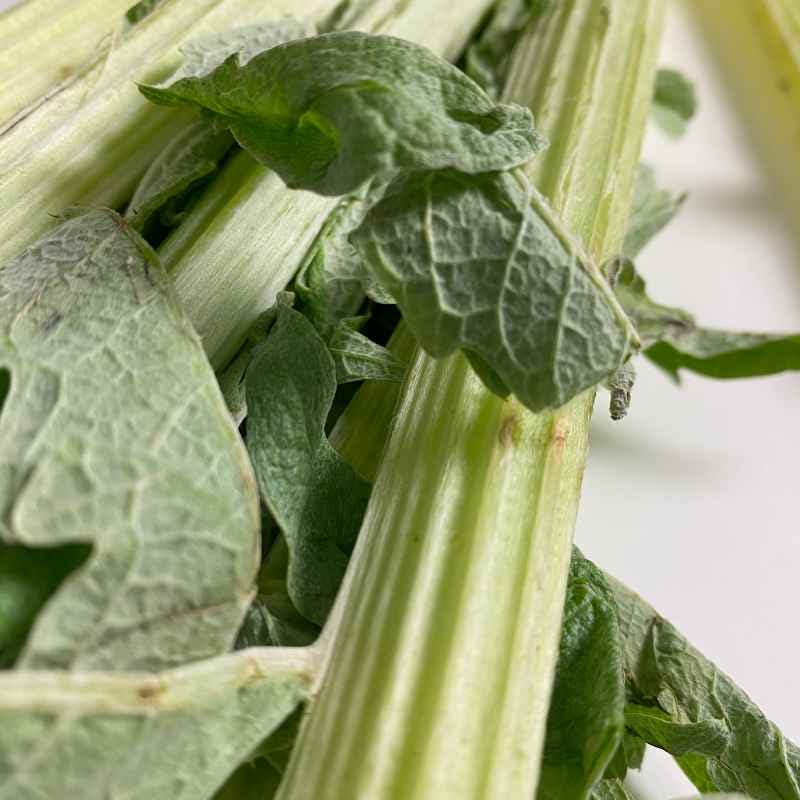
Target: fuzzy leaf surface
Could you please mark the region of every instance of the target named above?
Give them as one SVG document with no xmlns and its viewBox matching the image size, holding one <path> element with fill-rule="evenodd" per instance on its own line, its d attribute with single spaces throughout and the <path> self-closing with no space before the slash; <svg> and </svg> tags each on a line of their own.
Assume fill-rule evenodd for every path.
<svg viewBox="0 0 800 800">
<path fill-rule="evenodd" d="M 290 17 L 286 17 L 280 20 L 259 24 L 242 26 L 196 39 L 181 48 L 183 59 L 181 66 L 160 87 L 169 86 L 184 80 L 205 78 L 234 56 L 241 65 L 245 65 L 257 55 L 284 42 L 304 38 L 312 32 L 306 24 Z"/>
<path fill-rule="evenodd" d="M 376 380 L 397 382 L 402 381 L 405 374 L 405 365 L 386 348 L 376 343 L 350 326 L 345 322 L 341 322 L 334 328 L 327 342 L 329 351 L 335 362 L 337 381 L 341 383 L 366 380 Z"/>
<path fill-rule="evenodd" d="M 123 797 L 133 800 L 208 800 L 231 774 L 307 697 L 310 678 L 285 658 L 264 657 L 264 653 L 285 651 L 247 650 L 162 673 L 7 672 L 0 675 L 0 800 L 40 800 L 44 798 L 71 797 L 94 800 Z"/>
<path fill-rule="evenodd" d="M 173 199 L 178 197 L 198 181 L 216 171 L 220 160 L 233 144 L 233 140 L 229 132 L 206 120 L 200 120 L 179 133 L 153 162 L 141 180 L 129 204 L 125 217 L 140 231 L 152 215 Z"/>
<path fill-rule="evenodd" d="M 618 274 L 615 286 L 617 296 L 636 327 L 648 358 L 676 379 L 681 368 L 714 378 L 728 379 L 769 375 L 800 368 L 800 334 L 762 334 L 702 328 L 688 312 L 656 303 L 647 296 L 645 283 L 631 262 L 625 262 Z"/>
<path fill-rule="evenodd" d="M 685 194 L 676 195 L 666 190 L 660 189 L 657 184 L 654 171 L 647 164 L 641 164 L 637 176 L 627 230 L 622 250 L 623 256 L 633 260 L 648 242 L 671 221 L 680 209 L 686 198 Z"/>
<path fill-rule="evenodd" d="M 245 379 L 248 415 L 247 444 L 263 498 L 285 538 L 290 552 L 286 589 L 295 607 L 307 619 L 321 626 L 332 604 L 357 535 L 371 488 L 331 447 L 323 429 L 337 387 L 336 368 L 328 349 L 310 321 L 289 306 L 279 303 L 276 307 L 277 319 L 265 342 L 255 350 Z"/>
<path fill-rule="evenodd" d="M 239 143 L 261 162 L 274 170 L 290 188 L 311 190 L 324 195 L 346 195 L 374 178 L 383 179 L 408 170 L 455 168 L 468 174 L 507 169 L 525 163 L 542 145 L 529 110 L 515 105 L 495 105 L 481 88 L 457 68 L 425 48 L 405 40 L 356 32 L 337 32 L 284 43 L 248 59 L 234 54 L 206 76 L 182 76 L 158 86 L 139 87 L 151 101 L 172 105 L 187 104 L 206 109 L 226 123 Z"/>
<path fill-rule="evenodd" d="M 0 539 L 8 543 L 42 548 L 79 543 L 92 545 L 91 556 L 62 585 L 39 614 L 18 666 L 39 669 L 158 669 L 214 655 L 228 648 L 248 603 L 258 564 L 258 507 L 254 481 L 245 451 L 231 421 L 198 337 L 177 302 L 163 270 L 147 245 L 112 211 L 93 211 L 68 219 L 0 271 L 0 364 L 10 370 L 12 381 L 0 423 Z"/>
<path fill-rule="evenodd" d="M 616 599 L 623 641 L 627 686 L 630 705 L 626 712 L 626 725 L 649 743 L 676 755 L 681 766 L 688 755 L 693 769 L 688 773 L 701 791 L 741 792 L 757 800 L 797 800 L 800 796 L 800 749 L 784 737 L 740 688 L 699 652 L 667 621 L 635 594 L 613 579 L 609 579 Z"/>
<path fill-rule="evenodd" d="M 603 379 L 623 363 L 635 341 L 635 333 L 601 274 L 566 234 L 542 198 L 519 172 L 470 176 L 450 171 L 413 174 L 394 183 L 350 237 L 372 273 L 395 299 L 420 345 L 436 358 L 460 349 L 476 354 L 517 398 L 532 411 L 558 407 Z"/>
<path fill-rule="evenodd" d="M 537 800 L 587 800 L 592 790 L 602 777 L 622 740 L 624 725 L 625 689 L 616 608 L 613 596 L 604 575 L 575 549 L 570 565 L 558 662 L 547 726 L 547 731 Z"/>
<path fill-rule="evenodd" d="M 622 781 L 617 778 L 603 780 L 595 787 L 590 796 L 590 800 L 636 800 L 626 789 Z"/>
</svg>

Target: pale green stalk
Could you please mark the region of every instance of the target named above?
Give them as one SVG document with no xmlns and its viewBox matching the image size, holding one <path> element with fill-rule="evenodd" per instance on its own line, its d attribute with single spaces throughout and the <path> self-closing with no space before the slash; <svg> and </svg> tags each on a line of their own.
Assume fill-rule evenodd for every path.
<svg viewBox="0 0 800 800">
<path fill-rule="evenodd" d="M 231 27 L 266 21 L 297 13 L 296 0 L 172 0 L 137 26 L 89 74 L 40 106 L 0 136 L 3 164 L 0 179 L 0 264 L 40 236 L 53 222 L 50 216 L 73 204 L 118 206 L 129 197 L 139 177 L 168 141 L 192 118 L 188 112 L 153 106 L 138 91 L 136 82 L 156 82 L 173 71 L 180 62 L 179 46 L 192 39 Z M 337 4 L 337 0 L 304 0 L 302 10 L 307 19 L 322 20 Z"/>
<path fill-rule="evenodd" d="M 131 0 L 30 0 L 0 16 L 0 131 L 20 112 L 54 92 L 85 70 L 88 63 L 108 52 L 113 38 L 120 31 L 124 13 L 131 4 Z"/>
<path fill-rule="evenodd" d="M 41 670 L 0 672 L 0 713 L 17 711 L 30 712 L 32 707 L 44 713 L 62 713 L 69 717 L 97 714 L 141 714 L 184 709 L 205 695 L 229 688 L 244 687 L 258 679 L 285 674 L 295 675 L 310 685 L 316 671 L 315 652 L 310 648 L 285 648 L 271 647 L 246 649 L 158 673 L 137 672 L 78 672 Z"/>
<path fill-rule="evenodd" d="M 278 292 L 284 289 L 301 264 L 307 250 L 337 201 L 305 192 L 288 190 L 274 174 L 243 154 L 233 159 L 211 186 L 183 224 L 160 248 L 161 259 L 173 277 L 177 292 L 203 342 L 214 368 L 224 367 L 241 344 L 246 333 L 260 313 L 273 304 Z M 457 56 L 483 13 L 493 0 L 463 0 L 456 9 L 450 0 L 379 0 L 371 3 L 353 4 L 337 23 L 349 28 L 393 35 L 415 41 L 450 59 Z"/>
<path fill-rule="evenodd" d="M 414 357 L 345 586 L 323 636 L 330 648 L 316 691 L 317 699 L 305 721 L 279 795 L 282 800 L 343 800 L 356 797 L 384 800 L 534 798 L 557 652 L 567 570 L 585 460 L 593 391 L 555 412 L 536 415 L 488 393 L 460 355 L 437 362 L 418 352 Z M 619 251 L 652 90 L 663 14 L 663 0 L 574 0 L 558 3 L 521 41 L 505 97 L 530 105 L 553 146 L 533 163 L 530 173 L 599 261 Z M 371 436 L 359 467 L 366 472 L 376 449 Z"/>
<path fill-rule="evenodd" d="M 725 4 L 723 9 L 716 0 L 683 0 L 699 24 L 703 38 L 717 60 L 734 101 L 733 105 L 746 122 L 753 141 L 783 202 L 783 206 L 796 231 L 800 232 L 800 3 L 796 0 L 739 0 Z"/>
</svg>

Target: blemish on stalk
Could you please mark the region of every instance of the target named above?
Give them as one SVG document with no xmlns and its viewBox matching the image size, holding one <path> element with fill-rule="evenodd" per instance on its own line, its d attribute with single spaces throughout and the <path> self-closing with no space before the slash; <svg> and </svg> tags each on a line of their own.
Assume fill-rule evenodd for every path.
<svg viewBox="0 0 800 800">
<path fill-rule="evenodd" d="M 570 429 L 570 423 L 566 417 L 559 416 L 554 418 L 551 437 L 551 444 L 554 449 L 563 450 L 569 437 Z"/>
<path fill-rule="evenodd" d="M 157 682 L 153 681 L 140 685 L 137 689 L 137 695 L 142 700 L 149 703 L 155 703 L 156 699 L 163 693 L 164 686 Z"/>
<path fill-rule="evenodd" d="M 498 439 L 501 445 L 506 448 L 511 448 L 518 444 L 520 436 L 520 421 L 518 409 L 512 407 L 506 412 L 502 421 L 498 435 Z"/>
</svg>

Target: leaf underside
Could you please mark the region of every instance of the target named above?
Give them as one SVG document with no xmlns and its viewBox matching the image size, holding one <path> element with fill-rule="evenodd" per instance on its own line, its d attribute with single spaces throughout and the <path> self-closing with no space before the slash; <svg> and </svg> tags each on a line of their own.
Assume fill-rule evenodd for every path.
<svg viewBox="0 0 800 800">
<path fill-rule="evenodd" d="M 308 696 L 308 678 L 280 667 L 265 670 L 250 654 L 258 651 L 244 651 L 158 675 L 118 673 L 15 672 L 0 674 L 0 800 L 38 800 L 61 797 L 94 800 L 123 797 L 133 800 L 194 800 L 211 797 L 220 785 Z"/>
<path fill-rule="evenodd" d="M 0 538 L 7 543 L 42 548 L 78 543 L 91 544 L 92 552 L 85 564 L 69 576 L 39 615 L 18 664 L 27 668 L 158 669 L 220 653 L 230 645 L 246 607 L 258 562 L 258 505 L 251 469 L 196 334 L 178 305 L 160 265 L 141 239 L 113 212 L 93 211 L 68 219 L 0 271 L 0 364 L 10 369 L 12 380 L 0 423 Z"/>
</svg>

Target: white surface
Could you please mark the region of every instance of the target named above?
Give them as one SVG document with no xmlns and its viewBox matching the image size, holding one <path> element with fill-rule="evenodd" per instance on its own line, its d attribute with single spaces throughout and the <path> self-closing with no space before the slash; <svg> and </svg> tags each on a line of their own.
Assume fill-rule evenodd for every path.
<svg viewBox="0 0 800 800">
<path fill-rule="evenodd" d="M 800 742 L 800 696 L 796 675 L 800 648 L 797 637 L 798 578 L 800 539 L 797 535 L 797 447 L 800 431 L 800 376 L 795 374 L 747 381 L 718 382 L 686 375 L 682 389 L 675 388 L 656 370 L 642 363 L 629 419 L 613 425 L 604 413 L 605 393 L 599 398 L 578 529 L 578 543 L 595 561 L 640 592 L 752 696 L 789 737 Z M 639 263 L 654 296 L 665 303 L 686 306 L 707 324 L 769 331 L 800 330 L 800 242 L 793 241 L 770 200 L 770 189 L 732 109 L 727 104 L 720 81 L 691 22 L 675 9 L 668 27 L 661 62 L 684 69 L 697 83 L 702 109 L 686 137 L 677 143 L 651 131 L 644 153 L 665 186 L 692 193 L 679 217 L 645 251 Z M 651 800 L 692 795 L 692 788 L 667 758 L 651 750 L 642 775 L 632 784 Z M 0 0 L 0 10 L 12 3 Z"/>
<path fill-rule="evenodd" d="M 715 381 L 686 374 L 681 388 L 674 387 L 658 370 L 642 363 L 629 418 L 612 424 L 604 412 L 607 394 L 600 394 L 593 425 L 593 438 L 577 532 L 578 545 L 599 564 L 638 591 L 737 682 L 792 739 L 800 742 L 800 693 L 798 689 L 798 573 L 800 554 L 797 518 L 800 375 L 795 374 L 741 381 Z M 672 8 L 661 63 L 683 69 L 696 83 L 702 108 L 685 138 L 675 142 L 652 130 L 648 136 L 644 158 L 655 167 L 662 185 L 691 194 L 679 216 L 644 251 L 638 263 L 656 300 L 687 308 L 706 324 L 759 331 L 800 330 L 800 242 L 793 241 L 770 197 L 770 186 L 754 155 L 699 35 L 681 8 Z M 642 776 L 631 783 L 653 800 L 692 795 L 692 788 L 667 757 L 650 750 Z"/>
</svg>

